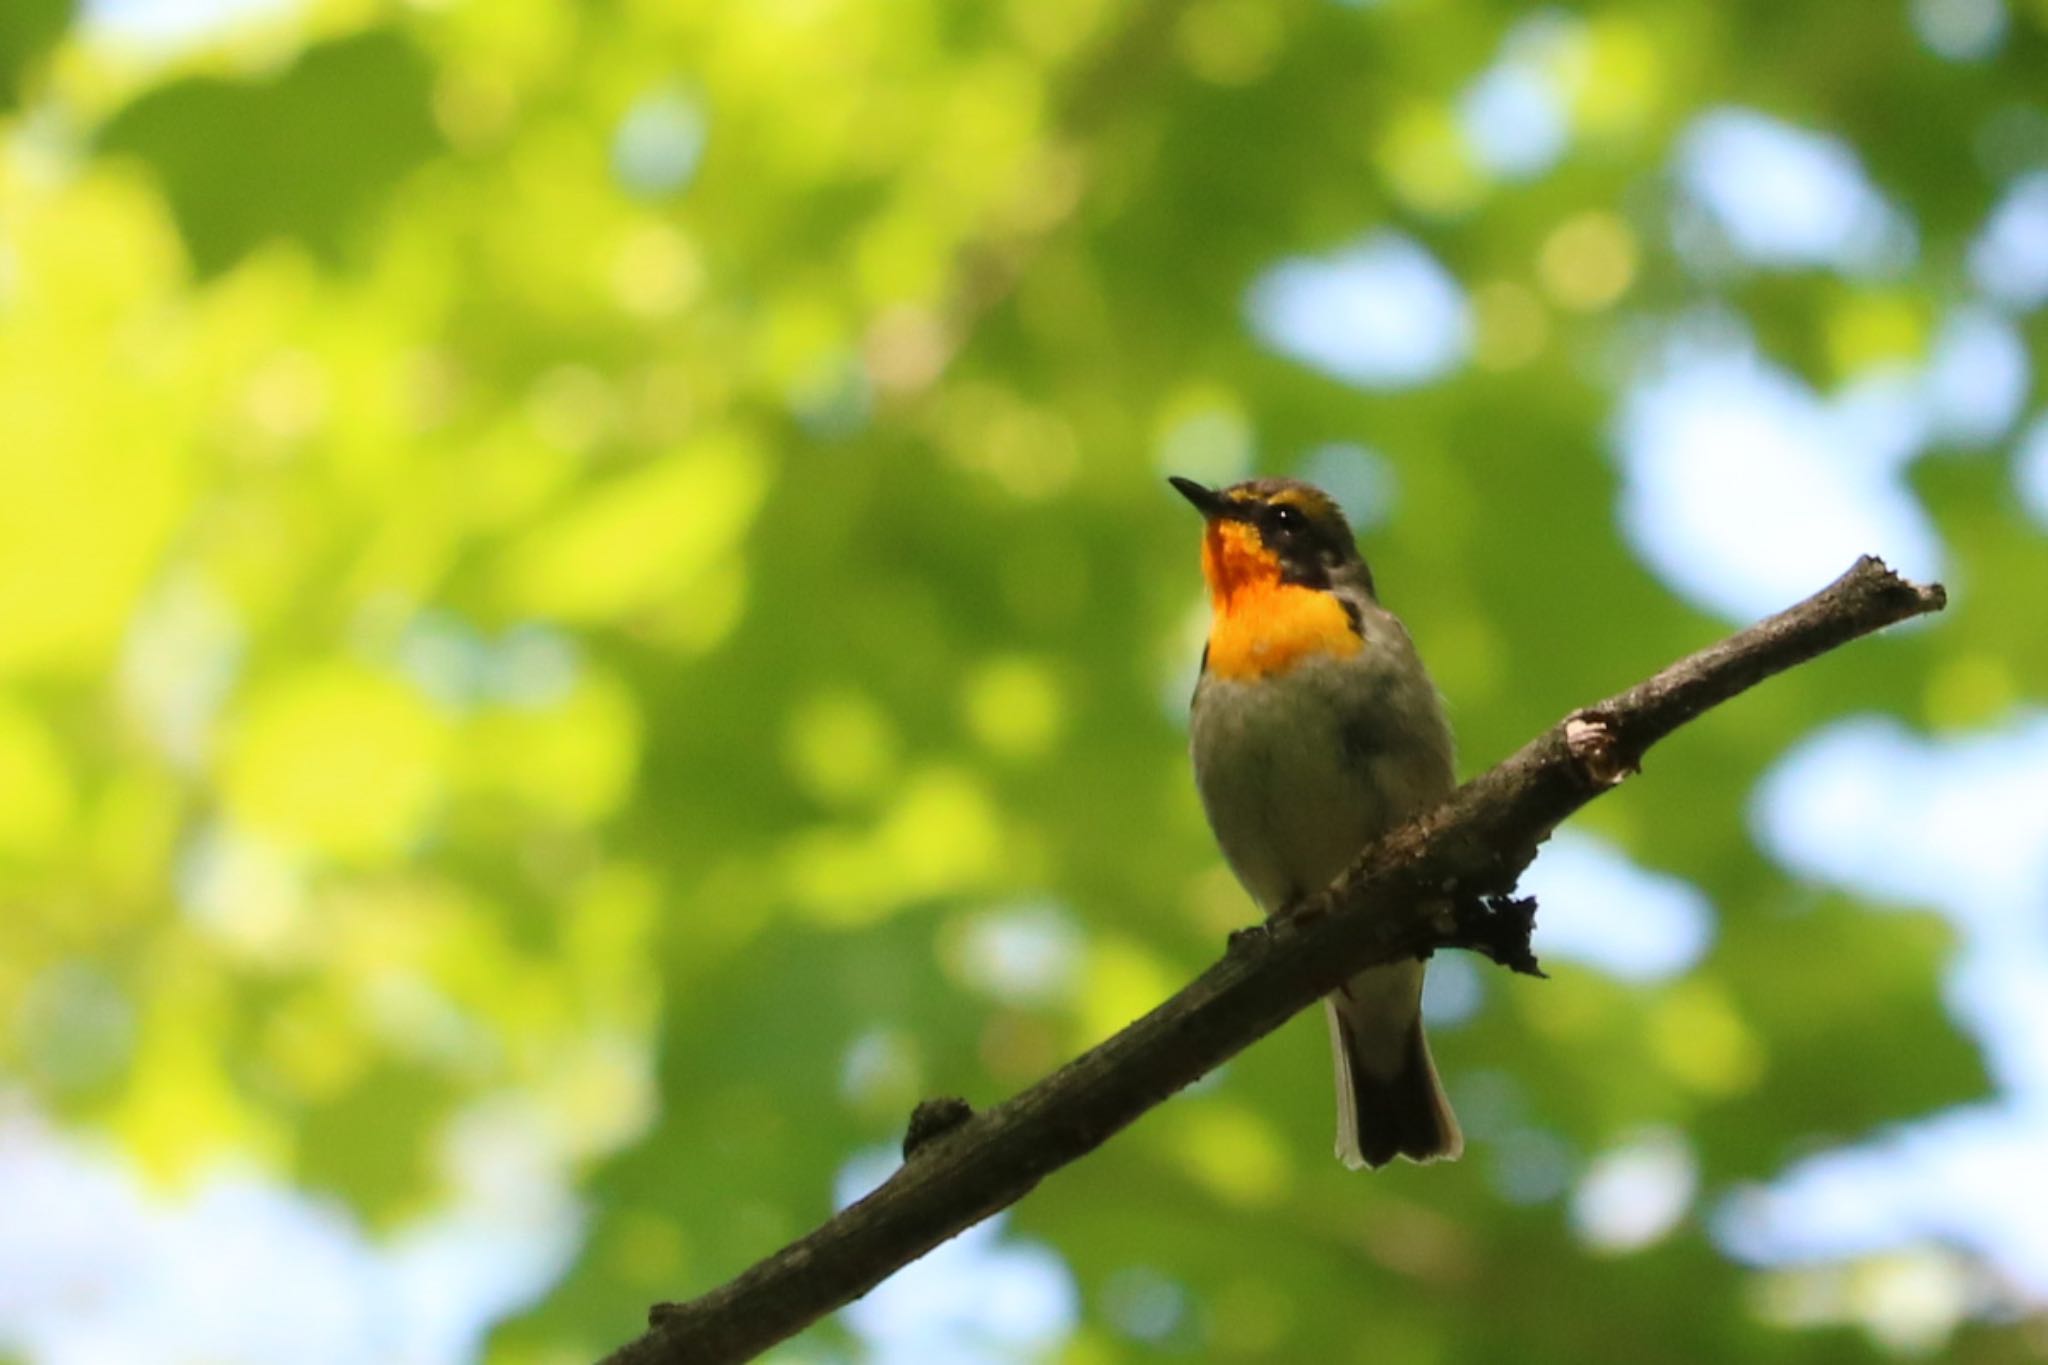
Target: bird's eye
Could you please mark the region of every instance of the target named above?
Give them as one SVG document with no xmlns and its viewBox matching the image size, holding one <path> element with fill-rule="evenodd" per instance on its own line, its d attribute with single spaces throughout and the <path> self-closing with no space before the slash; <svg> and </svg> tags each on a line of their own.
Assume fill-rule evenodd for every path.
<svg viewBox="0 0 2048 1365">
<path fill-rule="evenodd" d="M 1289 533 L 1299 532 L 1306 527 L 1306 518 L 1298 508 L 1284 504 L 1273 506 L 1271 513 L 1272 523 L 1276 529 Z"/>
</svg>

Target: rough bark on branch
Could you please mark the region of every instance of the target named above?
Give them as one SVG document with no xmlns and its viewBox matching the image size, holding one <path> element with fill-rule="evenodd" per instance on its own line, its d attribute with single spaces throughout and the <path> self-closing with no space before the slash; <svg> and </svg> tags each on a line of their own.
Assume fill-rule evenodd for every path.
<svg viewBox="0 0 2048 1365">
<path fill-rule="evenodd" d="M 1524 971 L 1536 966 L 1527 953 L 1528 903 L 1506 899 L 1539 845 L 1564 818 L 1638 769 L 1646 748 L 1711 707 L 1768 678 L 1860 636 L 1945 606 L 1944 589 L 1904 581 L 1867 556 L 1834 583 L 1796 606 L 1684 659 L 1621 694 L 1574 713 L 1462 788 L 1436 810 L 1376 841 L 1339 879 L 1263 932 L 1238 935 L 1220 960 L 1169 1000 L 1041 1082 L 993 1109 L 974 1114 L 956 1100 L 928 1111 L 903 1166 L 875 1191 L 731 1281 L 688 1303 L 656 1305 L 646 1333 L 609 1356 L 606 1365 L 712 1365 L 750 1358 L 852 1300 L 928 1250 L 1021 1197 L 1047 1174 L 1089 1152 L 1148 1110 L 1263 1036 L 1363 968 L 1452 946 L 1472 947 Z"/>
</svg>

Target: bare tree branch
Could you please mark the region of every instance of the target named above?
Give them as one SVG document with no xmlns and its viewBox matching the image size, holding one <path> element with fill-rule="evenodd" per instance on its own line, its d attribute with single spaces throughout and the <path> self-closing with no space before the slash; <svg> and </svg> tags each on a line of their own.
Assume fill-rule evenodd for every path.
<svg viewBox="0 0 2048 1365">
<path fill-rule="evenodd" d="M 929 1249 L 1017 1200 L 1049 1173 L 1087 1153 L 1149 1109 L 1219 1065 L 1366 966 L 1422 955 L 1445 946 L 1472 947 L 1522 971 L 1536 969 L 1527 947 L 1530 906 L 1507 897 L 1539 845 L 1564 818 L 1638 769 L 1646 748 L 1700 714 L 1763 680 L 1861 636 L 1946 605 L 1942 587 L 1911 585 L 1868 556 L 1830 586 L 1792 608 L 1672 665 L 1626 692 L 1568 716 L 1499 765 L 1463 786 L 1442 806 L 1375 843 L 1336 881 L 1266 929 L 1237 935 L 1221 960 L 1159 1007 L 1036 1085 L 990 1111 L 973 1114 L 962 1101 L 927 1101 L 913 1129 L 905 1165 L 868 1196 L 723 1286 L 687 1303 L 656 1305 L 646 1333 L 608 1357 L 609 1365 L 702 1364 L 746 1360 L 859 1296 Z"/>
</svg>

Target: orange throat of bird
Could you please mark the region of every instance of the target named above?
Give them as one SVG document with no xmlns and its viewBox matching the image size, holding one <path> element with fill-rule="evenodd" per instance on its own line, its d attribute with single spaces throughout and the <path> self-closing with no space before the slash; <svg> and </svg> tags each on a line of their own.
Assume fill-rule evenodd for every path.
<svg viewBox="0 0 2048 1365">
<path fill-rule="evenodd" d="M 1280 560 L 1263 545 L 1256 530 L 1240 521 L 1219 520 L 1210 522 L 1203 542 L 1203 569 L 1210 591 L 1213 612 L 1206 657 L 1207 672 L 1228 679 L 1254 679 L 1282 673 L 1313 658 L 1346 656 L 1356 652 L 1363 644 L 1340 600 L 1327 591 L 1284 582 Z"/>
</svg>

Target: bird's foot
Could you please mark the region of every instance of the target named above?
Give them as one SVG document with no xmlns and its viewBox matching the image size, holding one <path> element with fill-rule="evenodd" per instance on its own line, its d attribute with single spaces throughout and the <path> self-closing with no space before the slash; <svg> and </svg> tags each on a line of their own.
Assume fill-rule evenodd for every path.
<svg viewBox="0 0 2048 1365">
<path fill-rule="evenodd" d="M 1231 930 L 1227 938 L 1227 954 L 1234 956 L 1255 952 L 1264 947 L 1271 940 L 1271 930 L 1268 924 L 1262 922 Z"/>
</svg>

